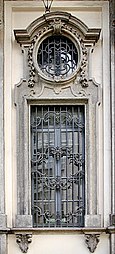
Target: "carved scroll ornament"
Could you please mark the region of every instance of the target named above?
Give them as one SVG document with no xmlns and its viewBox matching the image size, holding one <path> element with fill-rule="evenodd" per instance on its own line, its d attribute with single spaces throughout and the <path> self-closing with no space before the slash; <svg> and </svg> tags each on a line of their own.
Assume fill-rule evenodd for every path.
<svg viewBox="0 0 115 254">
<path fill-rule="evenodd" d="M 16 241 L 19 246 L 19 247 L 22 252 L 23 253 L 27 253 L 29 246 L 28 246 L 32 241 L 32 234 L 16 234 Z"/>
<path fill-rule="evenodd" d="M 87 234 L 86 236 L 85 234 L 85 239 L 86 237 L 85 241 L 87 245 L 87 247 L 91 253 L 94 253 L 96 249 L 99 242 L 99 235 L 95 234 Z"/>
</svg>

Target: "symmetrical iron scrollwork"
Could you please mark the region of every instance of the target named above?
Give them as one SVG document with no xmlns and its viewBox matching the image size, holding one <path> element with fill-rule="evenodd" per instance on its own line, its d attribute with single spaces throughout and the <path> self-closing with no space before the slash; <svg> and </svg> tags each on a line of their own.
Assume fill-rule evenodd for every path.
<svg viewBox="0 0 115 254">
<path fill-rule="evenodd" d="M 61 77 L 62 79 L 67 77 L 73 73 L 76 69 L 78 61 L 78 54 L 77 50 L 72 41 L 65 37 L 60 35 L 58 36 L 54 35 L 56 36 L 51 36 L 44 40 L 41 44 L 38 50 L 37 58 L 38 64 L 40 68 L 45 75 L 49 77 L 56 78 Z"/>
<path fill-rule="evenodd" d="M 62 124 L 67 123 L 69 125 L 73 124 L 72 123 L 72 121 L 74 121 L 74 125 L 80 129 L 82 130 L 84 128 L 84 124 L 79 118 L 67 111 L 67 112 L 63 110 L 61 113 L 57 111 L 57 112 L 51 110 L 51 111 L 44 113 L 44 114 L 41 118 L 40 116 L 34 117 L 32 118 L 31 125 L 32 128 L 37 127 L 39 127 L 40 126 L 42 121 L 45 123 L 48 123 L 48 121 L 50 125 L 51 123 L 54 119 L 55 117 L 55 124 L 59 124 L 61 119 L 61 122 Z"/>
<path fill-rule="evenodd" d="M 68 106 L 56 106 L 52 108 L 52 106 L 32 106 L 31 118 L 32 146 L 32 157 L 31 161 L 32 169 L 32 210 L 34 225 L 35 227 L 42 226 L 46 227 L 48 226 L 52 227 L 63 226 L 83 226 L 84 204 L 84 140 L 84 127 L 83 106 L 78 106 L 74 107 Z"/>
<path fill-rule="evenodd" d="M 58 226 L 60 225 L 67 226 L 67 224 L 70 224 L 72 227 L 72 223 L 74 219 L 77 219 L 78 223 L 79 223 L 80 218 L 82 221 L 82 214 L 84 209 L 84 205 L 83 207 L 82 205 L 77 208 L 76 209 L 75 211 L 67 213 L 63 213 L 62 216 L 58 213 L 56 214 L 51 214 L 51 212 L 47 210 L 44 213 L 41 208 L 41 207 L 34 205 L 36 206 L 32 207 L 32 212 L 33 210 L 35 214 L 37 212 L 38 219 L 39 217 L 43 218 L 45 226 L 50 225 L 50 226 L 55 225 L 57 225 L 57 220 L 58 222 Z"/>
</svg>

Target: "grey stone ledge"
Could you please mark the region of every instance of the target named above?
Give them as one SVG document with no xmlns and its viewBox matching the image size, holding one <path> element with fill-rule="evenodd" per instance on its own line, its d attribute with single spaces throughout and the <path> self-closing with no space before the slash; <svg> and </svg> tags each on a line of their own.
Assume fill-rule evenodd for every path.
<svg viewBox="0 0 115 254">
<path fill-rule="evenodd" d="M 68 233 L 79 234 L 85 234 L 83 233 L 90 234 L 98 234 L 102 233 L 109 234 L 115 234 L 115 228 L 114 226 L 108 227 L 93 228 L 84 227 L 82 228 L 32 228 L 34 227 L 26 228 L 28 227 L 24 228 L 19 227 L 21 228 L 12 227 L 14 228 L 5 228 L 0 230 L 0 234 L 10 234 L 27 233 L 36 233 L 34 234 L 38 233 L 40 234 L 48 232 L 50 233 L 52 232 L 57 234 L 58 233 L 65 233 L 70 234 Z"/>
<path fill-rule="evenodd" d="M 85 232 L 90 234 L 91 233 L 97 233 L 97 234 L 101 232 L 105 232 L 106 234 L 107 228 L 104 227 L 100 228 L 88 228 L 84 227 L 82 228 L 12 228 L 11 231 L 12 233 L 21 232 L 41 233 L 50 232 L 48 233 L 52 232 L 59 233 L 57 232 L 62 233 L 60 232 L 71 233 L 69 232 L 73 233 L 84 234 Z"/>
</svg>

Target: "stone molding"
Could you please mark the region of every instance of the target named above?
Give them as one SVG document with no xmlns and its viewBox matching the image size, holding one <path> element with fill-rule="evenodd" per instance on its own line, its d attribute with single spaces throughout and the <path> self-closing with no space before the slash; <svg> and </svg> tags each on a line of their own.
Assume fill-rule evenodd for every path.
<svg viewBox="0 0 115 254">
<path fill-rule="evenodd" d="M 24 234 L 25 233 L 21 234 L 16 234 L 16 242 L 19 246 L 20 249 L 22 253 L 27 253 L 28 251 L 29 245 L 32 241 L 32 234 L 26 234 L 28 233 Z"/>
<path fill-rule="evenodd" d="M 93 44 L 98 41 L 100 33 L 100 29 L 92 28 L 89 29 L 81 20 L 73 16 L 69 13 L 65 12 L 60 12 L 56 11 L 58 12 L 52 12 L 45 14 L 31 23 L 27 28 L 28 29 L 18 30 L 14 30 L 15 37 L 18 43 L 27 45 L 28 43 L 29 45 L 32 42 L 33 38 L 37 33 L 40 29 L 41 33 L 42 33 L 46 31 L 46 27 L 44 30 L 44 24 L 47 24 L 47 30 L 54 28 L 53 31 L 55 32 L 57 26 L 55 24 L 55 20 L 59 20 L 67 26 L 69 25 L 67 24 L 71 24 L 70 28 L 69 29 L 70 31 L 77 27 L 77 28 L 80 33 L 84 38 L 85 43 L 89 43 L 89 41 Z M 59 21 L 58 28 L 60 23 Z M 60 32 L 60 27 L 59 30 Z"/>
<path fill-rule="evenodd" d="M 91 253 L 94 253 L 96 249 L 99 242 L 99 236 L 101 235 L 97 234 L 86 234 L 85 236 L 85 240 L 87 247 Z"/>
</svg>

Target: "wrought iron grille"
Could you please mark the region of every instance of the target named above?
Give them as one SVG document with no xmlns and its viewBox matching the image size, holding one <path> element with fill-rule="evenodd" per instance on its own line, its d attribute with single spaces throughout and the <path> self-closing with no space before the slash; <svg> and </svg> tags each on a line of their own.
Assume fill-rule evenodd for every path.
<svg viewBox="0 0 115 254">
<path fill-rule="evenodd" d="M 42 42 L 38 50 L 37 59 L 38 64 L 43 73 L 47 76 L 51 78 L 57 78 L 59 77 L 63 79 L 64 78 L 66 78 L 72 74 L 75 70 L 77 66 L 78 60 L 78 52 L 75 46 L 72 41 L 64 36 L 50 36 Z"/>
<path fill-rule="evenodd" d="M 31 106 L 31 163 L 32 185 L 32 204 L 33 226 L 36 227 L 76 227 L 83 226 L 84 222 L 84 183 L 85 179 L 84 164 L 85 156 L 84 158 L 85 150 L 84 144 L 85 140 L 84 135 L 85 135 L 84 124 L 84 106 Z"/>
</svg>

